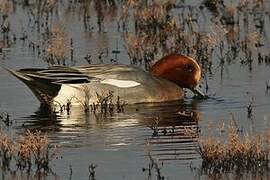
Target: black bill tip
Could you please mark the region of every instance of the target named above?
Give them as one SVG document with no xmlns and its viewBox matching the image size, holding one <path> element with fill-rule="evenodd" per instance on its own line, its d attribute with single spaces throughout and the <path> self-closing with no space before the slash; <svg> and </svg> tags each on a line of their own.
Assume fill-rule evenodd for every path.
<svg viewBox="0 0 270 180">
<path fill-rule="evenodd" d="M 193 97 L 200 99 L 206 99 L 210 98 L 201 91 L 195 87 L 196 88 L 190 88 L 190 89 L 194 94 L 195 96 Z"/>
</svg>

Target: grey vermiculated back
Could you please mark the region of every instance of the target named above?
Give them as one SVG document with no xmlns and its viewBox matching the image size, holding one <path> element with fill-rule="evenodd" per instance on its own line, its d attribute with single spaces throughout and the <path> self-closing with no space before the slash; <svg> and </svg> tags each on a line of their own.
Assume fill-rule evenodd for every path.
<svg viewBox="0 0 270 180">
<path fill-rule="evenodd" d="M 70 99 L 75 96 L 80 101 L 84 101 L 85 97 L 85 88 L 87 88 L 91 97 L 89 103 L 93 103 L 98 101 L 97 96 L 98 93 L 105 94 L 113 91 L 115 100 L 119 97 L 126 102 L 132 104 L 136 103 L 169 101 L 183 99 L 183 94 L 182 89 L 176 85 L 164 79 L 152 76 L 152 75 L 136 67 L 124 65 L 108 65 L 100 64 L 98 65 L 93 65 L 73 67 L 54 66 L 47 69 L 23 69 L 16 71 L 9 70 L 11 73 L 24 82 L 41 102 L 46 104 L 50 103 L 54 100 L 63 105 Z M 121 83 L 129 84 L 127 86 L 122 86 Z"/>
</svg>

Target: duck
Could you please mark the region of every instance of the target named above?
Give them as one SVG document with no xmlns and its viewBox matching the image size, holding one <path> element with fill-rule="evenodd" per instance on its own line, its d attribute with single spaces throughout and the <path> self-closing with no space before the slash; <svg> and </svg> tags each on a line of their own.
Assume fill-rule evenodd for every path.
<svg viewBox="0 0 270 180">
<path fill-rule="evenodd" d="M 199 64 L 192 58 L 188 56 L 177 54 L 170 54 L 160 59 L 147 71 L 135 66 L 120 64 L 95 64 L 71 67 L 63 66 L 53 66 L 46 68 L 28 68 L 17 70 L 6 69 L 13 75 L 27 85 L 42 105 L 58 104 L 62 106 L 68 103 L 72 105 L 91 104 L 99 102 L 101 98 L 111 97 L 113 103 L 122 99 L 126 104 L 149 103 L 155 103 L 182 100 L 185 94 L 183 88 L 190 89 L 195 95 L 204 96 L 196 87 L 201 79 L 201 70 Z"/>
</svg>

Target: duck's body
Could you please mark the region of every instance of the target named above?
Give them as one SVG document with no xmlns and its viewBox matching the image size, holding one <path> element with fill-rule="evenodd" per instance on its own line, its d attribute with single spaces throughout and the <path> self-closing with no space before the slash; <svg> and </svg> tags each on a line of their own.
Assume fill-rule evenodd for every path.
<svg viewBox="0 0 270 180">
<path fill-rule="evenodd" d="M 98 65 L 94 65 L 74 67 L 70 68 L 58 66 L 52 67 L 48 69 L 40 69 L 36 70 L 30 69 L 24 69 L 17 71 L 13 71 L 13 74 L 23 81 L 33 92 L 40 101 L 41 103 L 46 104 L 53 102 L 58 104 L 65 105 L 70 99 L 73 105 L 85 103 L 86 101 L 90 104 L 98 102 L 98 96 L 106 97 L 111 92 L 113 95 L 113 102 L 117 101 L 118 97 L 123 101 L 129 104 L 149 102 L 159 102 L 179 100 L 183 98 L 183 90 L 175 84 L 163 78 L 153 76 L 146 72 L 138 68 L 125 65 L 110 65 L 100 64 Z M 40 84 L 44 82 L 44 86 Z"/>
<path fill-rule="evenodd" d="M 89 103 L 89 104 L 96 103 L 110 94 L 112 95 L 112 102 L 116 103 L 119 99 L 129 104 L 151 102 L 160 102 L 180 100 L 183 99 L 184 95 L 181 84 L 177 84 L 177 78 L 172 76 L 176 76 L 171 69 L 166 70 L 166 60 L 170 59 L 168 65 L 172 64 L 172 59 L 176 58 L 180 65 L 175 65 L 178 73 L 183 69 L 188 72 L 188 74 L 182 73 L 180 78 L 181 80 L 186 79 L 190 80 L 192 89 L 199 80 L 201 74 L 190 72 L 190 69 L 185 70 L 185 68 L 191 68 L 186 65 L 193 64 L 195 69 L 199 67 L 194 60 L 188 57 L 179 55 L 171 55 L 161 59 L 154 67 L 156 68 L 151 70 L 152 74 L 135 67 L 124 65 L 107 65 L 103 64 L 72 67 L 55 66 L 48 69 L 23 69 L 16 71 L 9 71 L 14 75 L 25 83 L 32 91 L 40 101 L 43 104 L 49 105 L 53 103 L 64 105 L 70 102 L 74 105 Z M 190 74 L 196 78 L 196 83 L 193 78 L 191 82 L 189 75 Z M 182 84 L 185 89 L 186 82 Z M 161 63 L 161 69 L 159 66 Z"/>
</svg>

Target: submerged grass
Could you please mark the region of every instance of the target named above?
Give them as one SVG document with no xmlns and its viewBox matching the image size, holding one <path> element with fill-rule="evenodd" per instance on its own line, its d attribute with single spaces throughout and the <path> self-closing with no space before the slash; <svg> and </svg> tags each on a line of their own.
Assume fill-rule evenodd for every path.
<svg viewBox="0 0 270 180">
<path fill-rule="evenodd" d="M 149 163 L 147 168 L 142 168 L 143 173 L 144 172 L 148 172 L 148 179 L 151 179 L 152 175 L 152 173 L 153 169 L 156 173 L 156 179 L 159 180 L 163 180 L 166 178 L 162 175 L 161 170 L 162 165 L 163 167 L 163 163 L 160 163 L 158 159 L 153 157 L 151 153 L 151 149 L 150 149 L 151 147 L 149 142 L 146 142 L 145 146 L 145 150 L 149 159 L 150 163 Z"/>
<path fill-rule="evenodd" d="M 2 121 L 5 125 L 5 126 L 9 127 L 8 126 L 12 125 L 12 119 L 11 121 L 9 113 L 5 112 L 0 112 L 0 121 Z"/>
</svg>

